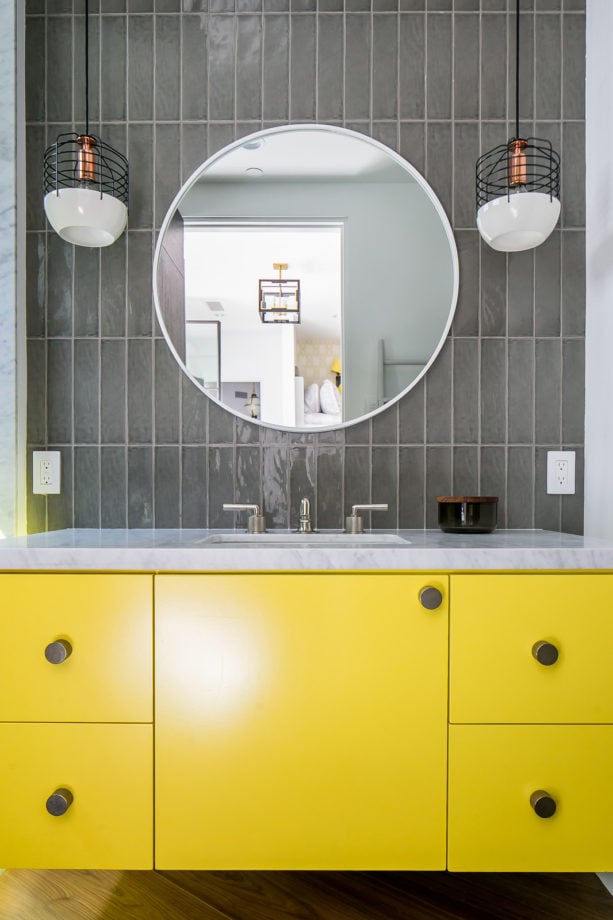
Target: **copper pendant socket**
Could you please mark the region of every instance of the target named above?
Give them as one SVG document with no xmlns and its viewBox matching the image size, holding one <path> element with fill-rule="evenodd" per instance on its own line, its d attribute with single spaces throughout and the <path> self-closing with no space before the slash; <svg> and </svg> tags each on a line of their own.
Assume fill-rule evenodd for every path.
<svg viewBox="0 0 613 920">
<path fill-rule="evenodd" d="M 89 135 L 81 135 L 76 138 L 79 145 L 79 149 L 77 155 L 77 177 L 79 181 L 88 182 L 96 182 L 96 161 L 97 157 L 96 146 L 96 139 Z"/>
<path fill-rule="evenodd" d="M 508 182 L 510 187 L 513 187 L 527 184 L 527 158 L 524 150 L 528 145 L 526 140 L 522 139 L 516 139 L 509 142 L 508 147 L 510 153 L 508 165 Z"/>
</svg>

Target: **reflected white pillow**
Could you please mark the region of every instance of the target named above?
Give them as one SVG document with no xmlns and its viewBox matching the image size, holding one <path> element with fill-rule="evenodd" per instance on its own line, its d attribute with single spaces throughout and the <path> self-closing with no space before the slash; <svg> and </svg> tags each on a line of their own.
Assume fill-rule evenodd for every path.
<svg viewBox="0 0 613 920">
<path fill-rule="evenodd" d="M 320 399 L 319 388 L 317 384 L 313 383 L 305 389 L 304 398 L 304 404 L 305 412 L 316 413 L 320 413 Z"/>
<path fill-rule="evenodd" d="M 335 387 L 330 380 L 325 380 L 322 384 L 320 390 L 319 397 L 321 408 L 321 413 L 337 415 L 340 411 L 340 405 Z"/>
</svg>

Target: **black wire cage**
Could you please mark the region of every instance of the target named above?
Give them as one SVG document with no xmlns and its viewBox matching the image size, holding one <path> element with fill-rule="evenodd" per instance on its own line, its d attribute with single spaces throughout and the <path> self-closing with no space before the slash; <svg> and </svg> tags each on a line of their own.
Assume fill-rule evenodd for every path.
<svg viewBox="0 0 613 920">
<path fill-rule="evenodd" d="M 129 174 L 127 158 L 122 154 L 96 136 L 89 134 L 66 133 L 58 135 L 56 142 L 49 146 L 44 153 L 44 193 L 58 192 L 62 189 L 75 188 L 85 188 L 114 197 L 127 207 L 129 195 Z"/>
<path fill-rule="evenodd" d="M 506 197 L 509 201 L 511 195 L 520 192 L 536 192 L 548 195 L 551 199 L 560 197 L 560 158 L 548 140 L 533 137 L 523 138 L 515 137 L 485 153 L 476 162 L 476 202 L 477 210 L 483 205 L 495 199 Z"/>
</svg>

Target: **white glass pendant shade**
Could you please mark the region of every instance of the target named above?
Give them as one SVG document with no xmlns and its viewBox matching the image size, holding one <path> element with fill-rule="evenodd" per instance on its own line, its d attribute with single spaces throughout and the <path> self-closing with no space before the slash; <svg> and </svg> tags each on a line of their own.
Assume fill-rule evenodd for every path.
<svg viewBox="0 0 613 920">
<path fill-rule="evenodd" d="M 103 247 L 114 243 L 124 231 L 127 221 L 127 209 L 124 203 L 113 196 L 88 188 L 62 188 L 46 193 L 44 200 L 45 213 L 51 225 L 61 238 L 73 244 L 88 247 Z"/>
<path fill-rule="evenodd" d="M 547 239 L 553 230 L 558 220 L 560 212 L 560 202 L 557 197 L 541 192 L 519 191 L 503 195 L 481 205 L 477 213 L 477 226 L 484 241 L 495 250 L 507 252 L 521 251 L 537 247 Z"/>
</svg>

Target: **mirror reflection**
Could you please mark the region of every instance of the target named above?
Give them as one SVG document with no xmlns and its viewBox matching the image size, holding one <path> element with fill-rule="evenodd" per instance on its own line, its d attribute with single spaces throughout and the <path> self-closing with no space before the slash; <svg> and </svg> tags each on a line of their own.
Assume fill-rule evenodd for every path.
<svg viewBox="0 0 613 920">
<path fill-rule="evenodd" d="M 423 375 L 442 346 L 451 322 L 457 296 L 457 255 L 451 230 L 439 201 L 416 170 L 390 150 L 370 138 L 338 128 L 308 124 L 264 131 L 232 145 L 203 164 L 177 196 L 163 224 L 156 250 L 154 284 L 158 317 L 172 350 L 186 372 L 211 397 L 235 413 L 275 427 L 290 429 L 334 428 L 363 418 L 397 399 Z"/>
</svg>

